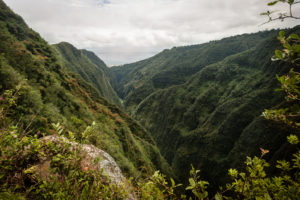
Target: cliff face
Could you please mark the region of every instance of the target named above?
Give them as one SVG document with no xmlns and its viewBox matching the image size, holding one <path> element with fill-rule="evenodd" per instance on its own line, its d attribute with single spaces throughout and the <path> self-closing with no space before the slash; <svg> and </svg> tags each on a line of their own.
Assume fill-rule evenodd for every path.
<svg viewBox="0 0 300 200">
<path fill-rule="evenodd" d="M 119 98 L 114 90 L 111 86 L 109 81 L 110 73 L 108 68 L 105 63 L 92 52 L 85 50 L 81 50 L 77 49 L 72 45 L 66 42 L 61 42 L 61 43 L 53 45 L 52 46 L 55 50 L 59 59 L 64 67 L 71 72 L 78 74 L 87 82 L 96 88 L 102 97 L 115 104 L 121 107 L 121 103 Z"/>
<path fill-rule="evenodd" d="M 119 185 L 126 182 L 126 178 L 122 174 L 121 170 L 113 158 L 106 152 L 90 144 L 80 144 L 76 142 L 72 142 L 67 139 L 68 138 L 51 135 L 52 136 L 47 136 L 40 139 L 42 145 L 46 144 L 50 145 L 52 144 L 58 146 L 68 145 L 70 151 L 76 152 L 81 159 L 79 164 L 81 171 L 85 172 L 88 171 L 93 171 L 107 177 L 111 183 Z M 51 162 L 52 158 L 51 157 L 47 157 L 42 160 L 40 160 L 38 165 L 36 169 L 40 174 L 41 177 L 46 180 L 51 176 L 50 169 L 45 168 L 45 166 L 51 166 Z M 58 152 L 61 153 L 63 152 Z"/>
</svg>

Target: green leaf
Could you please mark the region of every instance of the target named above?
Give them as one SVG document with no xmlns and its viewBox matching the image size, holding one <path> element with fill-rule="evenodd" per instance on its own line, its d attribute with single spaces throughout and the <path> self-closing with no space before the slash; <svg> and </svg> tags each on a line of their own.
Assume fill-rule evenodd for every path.
<svg viewBox="0 0 300 200">
<path fill-rule="evenodd" d="M 300 52 L 300 44 L 294 44 L 292 47 L 294 51 L 299 52 Z"/>
<path fill-rule="evenodd" d="M 298 144 L 299 142 L 299 140 L 297 136 L 292 134 L 288 136 L 287 139 L 290 144 Z"/>
<path fill-rule="evenodd" d="M 267 200 L 272 200 L 272 199 L 268 193 L 267 193 L 265 194 L 264 195 L 264 199 Z"/>
<path fill-rule="evenodd" d="M 290 35 L 289 35 L 288 39 L 291 39 L 300 40 L 300 37 L 296 34 L 292 34 Z"/>
<path fill-rule="evenodd" d="M 223 196 L 219 193 L 218 192 L 215 196 L 215 200 L 223 200 Z"/>
<path fill-rule="evenodd" d="M 189 186 L 184 189 L 188 190 L 191 190 L 195 187 Z"/>
<path fill-rule="evenodd" d="M 228 170 L 228 174 L 232 177 L 236 178 L 238 175 L 238 171 L 236 169 L 232 169 L 232 168 Z"/>
<path fill-rule="evenodd" d="M 171 180 L 172 187 L 176 186 L 175 185 L 175 182 L 173 178 L 169 179 Z"/>
<path fill-rule="evenodd" d="M 285 33 L 284 31 L 280 31 L 279 34 L 280 37 L 284 37 Z"/>
<path fill-rule="evenodd" d="M 286 49 L 291 50 L 292 48 L 292 46 L 290 44 L 286 43 L 283 45 Z"/>
<path fill-rule="evenodd" d="M 192 187 L 194 187 L 196 185 L 194 180 L 191 178 L 189 178 L 189 182 Z"/>
<path fill-rule="evenodd" d="M 37 166 L 35 165 L 23 171 L 25 174 L 30 174 L 34 173 L 37 169 Z"/>
<path fill-rule="evenodd" d="M 0 174 L 0 179 L 2 179 L 5 175 L 6 174 Z"/>
<path fill-rule="evenodd" d="M 283 59 L 283 53 L 279 50 L 275 50 L 275 54 L 277 58 L 282 59 Z"/>
<path fill-rule="evenodd" d="M 269 15 L 269 12 L 264 12 L 259 14 L 262 16 L 267 15 Z"/>
<path fill-rule="evenodd" d="M 266 5 L 271 6 L 272 6 L 276 4 L 277 3 L 279 2 L 277 1 L 272 1 L 274 2 L 270 2 Z"/>
</svg>

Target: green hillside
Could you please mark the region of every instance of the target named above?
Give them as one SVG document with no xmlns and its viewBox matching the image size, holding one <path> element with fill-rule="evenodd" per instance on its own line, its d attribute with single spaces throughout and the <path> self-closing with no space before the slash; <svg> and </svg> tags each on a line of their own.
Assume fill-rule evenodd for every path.
<svg viewBox="0 0 300 200">
<path fill-rule="evenodd" d="M 236 54 L 254 47 L 260 42 L 271 35 L 275 36 L 278 33 L 275 31 L 269 31 L 253 34 L 247 34 L 226 38 L 219 41 L 213 41 L 205 44 L 182 47 L 175 47 L 169 50 L 165 50 L 151 58 L 131 64 L 111 68 L 111 70 L 113 77 L 111 81 L 112 85 L 118 94 L 124 101 L 125 106 L 128 112 L 132 113 L 141 101 L 151 94 L 160 89 L 166 88 L 175 85 L 179 85 L 184 83 L 193 75 L 199 71 L 204 67 L 208 65 L 222 60 L 228 56 Z"/>
<path fill-rule="evenodd" d="M 100 59 L 92 52 L 85 50 L 79 50 L 70 44 L 66 42 L 62 42 L 58 44 L 52 45 L 56 51 L 57 55 L 60 59 L 62 61 L 62 65 L 72 72 L 79 74 L 85 81 L 91 84 L 99 91 L 100 95 L 108 100 L 113 103 L 117 105 L 121 106 L 120 100 L 114 90 L 111 86 L 109 80 L 109 70 L 105 63 Z"/>
<path fill-rule="evenodd" d="M 51 46 L 37 33 L 28 27 L 22 18 L 16 14 L 0 0 L 0 199 L 50 199 L 76 200 L 123 199 L 130 200 L 197 199 L 201 200 L 216 199 L 300 199 L 300 154 L 299 149 L 300 119 L 299 92 L 300 76 L 299 69 L 291 70 L 291 64 L 299 65 L 300 50 L 299 45 L 300 25 L 287 30 L 278 37 L 278 30 L 274 30 L 236 36 L 199 45 L 172 48 L 147 59 L 135 63 L 108 68 L 103 61 L 90 51 L 77 49 L 69 43 L 63 42 Z M 275 49 L 283 49 L 283 52 L 276 50 L 277 62 L 271 60 Z M 262 115 L 264 109 L 288 108 L 284 110 L 267 111 Z M 285 92 L 275 91 L 280 85 Z M 283 34 L 289 35 L 296 33 L 288 38 Z M 128 114 L 120 109 L 125 108 Z"/>
<path fill-rule="evenodd" d="M 51 124 L 60 123 L 63 128 L 63 135 L 73 134 L 77 142 L 86 139 L 90 143 L 106 151 L 115 158 L 123 173 L 128 176 L 141 177 L 153 173 L 157 168 L 170 174 L 169 168 L 156 147 L 151 136 L 138 124 L 116 106 L 100 96 L 98 91 L 75 73 L 69 73 L 61 63 L 60 59 L 49 45 L 35 32 L 27 26 L 21 17 L 13 13 L 1 0 L 0 5 L 0 101 L 1 111 L 0 133 L 4 134 L 13 124 L 24 135 L 34 135 L 39 132 L 38 136 L 57 134 Z M 64 63 L 74 70 L 79 70 L 85 62 L 98 63 L 93 65 L 89 63 L 91 68 L 96 68 L 97 64 L 100 74 L 100 62 L 89 52 L 69 48 L 82 56 L 77 58 L 79 63 L 74 69 L 71 62 Z M 94 122 L 88 138 L 81 134 Z M 107 85 L 103 88 L 111 89 L 105 78 L 102 83 Z M 108 95 L 109 91 L 104 91 L 103 96 Z M 103 86 L 101 81 L 94 84 L 99 83 L 99 87 Z M 97 82 L 101 79 L 104 75 L 97 78 Z M 1 177 L 1 184 L 4 178 Z M 86 59 L 88 56 L 92 60 Z"/>
<path fill-rule="evenodd" d="M 180 47 L 165 51 L 149 59 L 132 64 L 111 68 L 120 85 L 114 84 L 120 96 L 124 98 L 126 108 L 134 118 L 141 122 L 152 135 L 157 143 L 160 150 L 182 182 L 186 181 L 189 173 L 189 165 L 193 164 L 197 169 L 201 169 L 201 176 L 208 180 L 213 187 L 225 181 L 227 169 L 231 167 L 240 167 L 242 159 L 249 155 L 258 155 L 260 147 L 269 149 L 271 153 L 268 158 L 272 160 L 284 155 L 285 137 L 291 130 L 273 123 L 264 119 L 261 115 L 265 108 L 270 108 L 282 102 L 283 98 L 275 89 L 280 86 L 275 75 L 286 73 L 289 69 L 284 63 L 272 62 L 271 58 L 275 49 L 281 47 L 276 37 L 277 31 L 270 31 L 253 34 L 237 36 L 196 46 Z M 294 32 L 300 33 L 300 26 L 286 32 L 288 34 Z"/>
</svg>

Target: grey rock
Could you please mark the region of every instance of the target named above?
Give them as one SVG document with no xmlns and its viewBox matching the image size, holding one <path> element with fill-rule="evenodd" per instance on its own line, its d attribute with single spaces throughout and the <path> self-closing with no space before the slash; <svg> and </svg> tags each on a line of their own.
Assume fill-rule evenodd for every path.
<svg viewBox="0 0 300 200">
<path fill-rule="evenodd" d="M 53 135 L 49 135 L 51 136 L 45 136 L 40 140 L 46 142 L 51 141 L 57 143 L 62 143 L 71 144 L 70 147 L 73 150 L 78 150 L 82 157 L 81 163 L 80 164 L 81 168 L 83 171 L 92 170 L 97 172 L 101 172 L 109 178 L 110 182 L 118 185 L 124 182 L 125 178 L 122 174 L 121 170 L 118 166 L 114 159 L 107 153 L 105 151 L 101 150 L 93 145 L 89 144 L 81 144 L 74 142 L 72 142 L 66 138 L 61 136 Z"/>
</svg>

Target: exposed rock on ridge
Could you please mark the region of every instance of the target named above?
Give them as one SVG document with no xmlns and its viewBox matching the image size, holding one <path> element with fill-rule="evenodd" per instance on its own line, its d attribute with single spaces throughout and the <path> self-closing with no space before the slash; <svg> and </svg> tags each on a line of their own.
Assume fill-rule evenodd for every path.
<svg viewBox="0 0 300 200">
<path fill-rule="evenodd" d="M 82 159 L 80 163 L 81 168 L 83 171 L 92 170 L 97 172 L 101 172 L 103 169 L 103 174 L 108 176 L 109 179 L 112 183 L 117 184 L 121 184 L 125 179 L 125 178 L 122 174 L 121 170 L 115 161 L 109 154 L 102 150 L 101 150 L 93 145 L 87 144 L 83 144 L 79 145 L 78 143 L 69 141 L 68 139 L 64 137 L 60 137 L 55 135 L 50 135 L 52 136 L 47 136 L 41 139 L 42 142 L 47 142 L 49 141 L 58 144 L 62 144 L 66 143 L 71 145 L 71 150 L 79 150 L 79 154 L 81 155 Z"/>
</svg>

